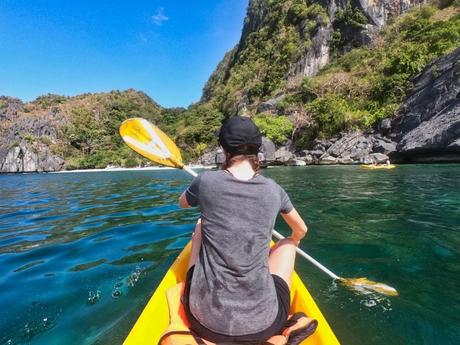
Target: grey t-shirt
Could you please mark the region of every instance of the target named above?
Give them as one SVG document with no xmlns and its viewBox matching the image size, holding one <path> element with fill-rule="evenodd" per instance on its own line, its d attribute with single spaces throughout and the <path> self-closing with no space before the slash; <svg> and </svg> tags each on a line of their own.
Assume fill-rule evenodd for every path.
<svg viewBox="0 0 460 345">
<path fill-rule="evenodd" d="M 278 312 L 278 304 L 274 284 L 268 268 L 269 245 L 274 224 L 279 212 L 288 213 L 293 207 L 286 192 L 273 180 L 258 175 L 248 181 L 238 180 L 226 171 L 207 171 L 195 178 L 186 192 L 187 201 L 192 206 L 199 206 L 201 211 L 202 225 L 202 244 L 199 257 L 196 263 L 190 289 L 190 310 L 197 320 L 207 328 L 217 333 L 236 336 L 257 333 L 266 329 L 273 323 Z"/>
</svg>

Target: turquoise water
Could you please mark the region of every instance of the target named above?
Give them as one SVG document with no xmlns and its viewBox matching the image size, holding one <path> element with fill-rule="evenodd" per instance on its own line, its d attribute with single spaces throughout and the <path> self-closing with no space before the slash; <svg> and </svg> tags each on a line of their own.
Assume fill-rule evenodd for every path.
<svg viewBox="0 0 460 345">
<path fill-rule="evenodd" d="M 0 340 L 0 344 L 120 344 L 153 291 L 176 256 L 189 239 L 197 214 L 196 210 L 180 210 L 176 205 L 177 198 L 190 180 L 184 172 L 172 170 L 159 171 L 101 172 L 59 174 L 0 175 Z M 358 295 L 333 282 L 323 273 L 302 259 L 297 261 L 297 271 L 306 282 L 313 296 L 343 344 L 460 344 L 460 165 L 406 165 L 390 171 L 366 171 L 358 167 L 310 167 L 265 169 L 263 173 L 279 182 L 286 190 L 311 229 L 301 247 L 339 275 L 346 277 L 366 277 L 393 285 L 400 293 L 399 297 L 390 298 L 374 295 Z M 278 221 L 277 229 L 287 234 L 287 227 Z"/>
</svg>

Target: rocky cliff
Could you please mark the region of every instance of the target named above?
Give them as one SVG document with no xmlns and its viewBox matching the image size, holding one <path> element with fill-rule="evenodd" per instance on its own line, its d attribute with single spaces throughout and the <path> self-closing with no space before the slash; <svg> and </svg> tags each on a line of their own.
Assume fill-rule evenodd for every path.
<svg viewBox="0 0 460 345">
<path fill-rule="evenodd" d="M 58 171 L 64 169 L 105 167 L 110 164 L 121 165 L 138 165 L 144 163 L 137 156 L 123 145 L 118 134 L 118 128 L 121 121 L 131 116 L 141 116 L 159 122 L 161 108 L 143 93 L 132 90 L 128 90 L 124 92 L 115 91 L 108 93 L 79 95 L 74 97 L 66 97 L 55 95 L 48 95 L 40 97 L 30 103 L 23 103 L 20 99 L 4 96 L 0 97 L 0 172 L 45 172 Z"/>
<path fill-rule="evenodd" d="M 30 107 L 28 107 L 18 99 L 10 97 L 0 97 L 0 118 L 1 122 L 0 133 L 0 172 L 33 172 L 54 171 L 61 170 L 64 164 L 64 160 L 51 152 L 50 145 L 57 143 L 58 135 L 58 130 L 67 122 L 66 117 L 61 114 L 58 108 L 53 108 L 46 111 L 39 111 L 33 115 L 29 113 Z"/>
<path fill-rule="evenodd" d="M 460 47 L 452 53 L 433 62 L 421 73 L 413 78 L 414 87 L 398 112 L 398 116 L 392 120 L 387 136 L 398 143 L 395 152 L 391 155 L 398 160 L 416 162 L 439 161 L 460 161 Z"/>
<path fill-rule="evenodd" d="M 321 0 L 317 1 L 295 0 L 250 0 L 240 40 L 237 46 L 226 55 L 208 81 L 204 88 L 202 101 L 217 100 L 220 110 L 229 115 L 254 112 L 265 98 L 269 98 L 277 93 L 282 94 L 299 86 L 303 78 L 314 76 L 331 61 L 331 57 L 342 54 L 354 48 L 370 44 L 391 18 L 395 18 L 423 0 L 367 0 L 353 1 Z"/>
<path fill-rule="evenodd" d="M 419 74 L 412 78 L 413 86 L 408 95 L 400 107 L 395 118 L 384 119 L 376 126 L 375 130 L 343 133 L 324 141 L 317 140 L 312 150 L 307 150 L 297 153 L 297 157 L 290 157 L 295 160 L 304 160 L 308 163 L 331 164 L 381 163 L 389 159 L 395 162 L 460 162 L 460 47 L 450 54 L 436 60 L 430 64 Z"/>
<path fill-rule="evenodd" d="M 318 25 L 311 38 L 311 47 L 302 54 L 295 63 L 288 75 L 288 80 L 298 80 L 304 77 L 310 77 L 316 75 L 320 69 L 329 63 L 333 53 L 343 53 L 357 47 L 370 44 L 377 35 L 385 26 L 390 18 L 395 18 L 404 13 L 416 4 L 424 2 L 421 0 L 412 1 L 406 0 L 391 0 L 389 1 L 377 0 L 344 1 L 326 0 L 317 1 L 326 11 L 328 17 L 317 16 L 315 19 Z M 308 25 L 308 22 L 302 22 L 301 26 Z"/>
<path fill-rule="evenodd" d="M 206 86 L 203 101 L 215 103 L 226 116 L 245 113 L 269 127 L 272 118 L 287 118 L 292 124 L 291 136 L 286 135 L 284 143 L 278 141 L 271 162 L 277 164 L 349 164 L 379 162 L 391 159 L 397 161 L 458 161 L 458 114 L 456 106 L 458 89 L 457 67 L 458 53 L 453 49 L 460 45 L 460 12 L 456 3 L 445 2 L 419 6 L 409 12 L 419 1 L 313 1 L 285 1 L 281 7 L 279 1 L 251 1 L 240 42 L 224 59 Z"/>
</svg>

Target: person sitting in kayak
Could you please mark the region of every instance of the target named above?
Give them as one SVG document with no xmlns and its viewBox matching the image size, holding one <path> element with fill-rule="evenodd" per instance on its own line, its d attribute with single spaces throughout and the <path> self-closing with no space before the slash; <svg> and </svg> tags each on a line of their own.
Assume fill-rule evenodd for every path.
<svg viewBox="0 0 460 345">
<path fill-rule="evenodd" d="M 307 233 L 307 227 L 292 204 L 286 192 L 276 182 L 259 174 L 258 152 L 262 142 L 262 135 L 250 118 L 236 116 L 225 121 L 219 133 L 219 142 L 226 156 L 224 170 L 207 171 L 196 177 L 179 199 L 180 208 L 200 206 L 201 217 L 196 226 L 192 241 L 192 250 L 186 278 L 185 292 L 182 301 L 192 330 L 205 339 L 216 343 L 233 342 L 255 342 L 264 341 L 276 334 L 280 334 L 289 316 L 290 304 L 290 286 L 295 262 L 296 248 Z M 270 250 L 271 233 L 279 212 L 292 230 L 291 236 L 280 241 Z"/>
</svg>

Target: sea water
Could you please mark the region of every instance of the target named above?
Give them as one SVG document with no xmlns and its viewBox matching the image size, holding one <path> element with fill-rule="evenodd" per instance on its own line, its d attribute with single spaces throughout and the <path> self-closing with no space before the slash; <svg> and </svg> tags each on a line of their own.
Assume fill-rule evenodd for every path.
<svg viewBox="0 0 460 345">
<path fill-rule="evenodd" d="M 176 199 L 191 180 L 184 172 L 175 170 L 151 171 L 92 172 L 60 174 L 0 175 L 0 344 L 121 344 L 144 306 L 174 259 L 190 238 L 198 213 L 196 209 L 180 210 Z M 460 165 L 447 165 L 404 165 L 392 170 L 374 171 L 352 166 L 273 168 L 263 170 L 263 174 L 274 179 L 285 188 L 294 204 L 308 224 L 309 232 L 300 247 L 342 277 L 364 277 L 391 285 L 399 291 L 399 297 L 387 297 L 376 294 L 358 294 L 338 284 L 300 257 L 295 267 L 342 344 L 460 344 Z M 276 228 L 287 235 L 288 227 L 279 219 Z"/>
</svg>

